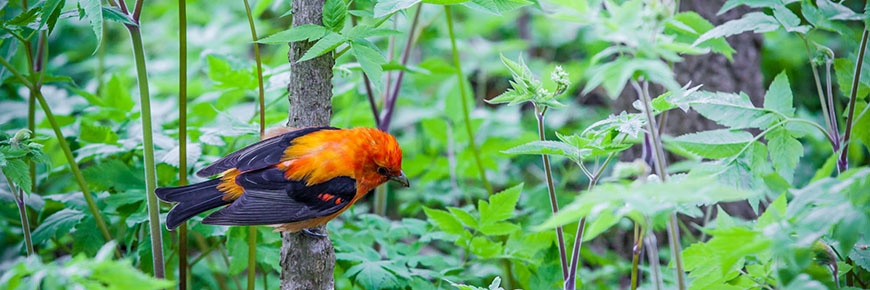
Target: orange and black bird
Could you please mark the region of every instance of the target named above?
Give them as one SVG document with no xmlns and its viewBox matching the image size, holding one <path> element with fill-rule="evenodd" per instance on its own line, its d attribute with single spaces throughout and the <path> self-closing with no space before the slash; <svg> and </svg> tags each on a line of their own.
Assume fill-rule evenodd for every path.
<svg viewBox="0 0 870 290">
<path fill-rule="evenodd" d="M 307 230 L 322 225 L 335 218 L 360 198 L 376 187 L 388 181 L 395 181 L 408 188 L 409 183 L 401 168 L 402 152 L 394 137 L 377 129 L 365 128 L 341 129 L 329 127 L 312 127 L 284 132 L 253 144 L 232 153 L 197 172 L 198 177 L 221 175 L 217 178 L 188 186 L 158 188 L 155 193 L 162 201 L 178 203 L 167 214 L 166 227 L 171 230 L 192 217 L 208 210 L 226 205 L 226 207 L 212 213 L 202 220 L 202 224 L 243 226 L 256 225 L 274 225 L 277 231 L 301 231 L 318 236 L 324 235 Z"/>
</svg>

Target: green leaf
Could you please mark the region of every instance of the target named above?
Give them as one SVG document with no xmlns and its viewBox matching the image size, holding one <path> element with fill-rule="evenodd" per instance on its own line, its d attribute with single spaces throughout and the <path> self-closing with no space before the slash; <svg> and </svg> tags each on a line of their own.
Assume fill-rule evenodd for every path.
<svg viewBox="0 0 870 290">
<path fill-rule="evenodd" d="M 375 93 L 378 94 L 383 86 L 382 76 L 383 72 L 382 65 L 386 63 L 386 61 L 379 51 L 377 51 L 375 46 L 366 40 L 355 40 L 351 42 L 351 52 L 360 64 L 363 70 L 371 82 Z"/>
<path fill-rule="evenodd" d="M 287 30 L 266 37 L 257 41 L 258 43 L 277 44 L 283 44 L 305 40 L 310 41 L 315 41 L 324 37 L 331 31 L 324 26 L 310 24 L 306 24 L 293 27 Z"/>
<path fill-rule="evenodd" d="M 678 36 L 676 40 L 681 42 L 690 43 L 694 42 L 701 34 L 705 33 L 714 28 L 710 22 L 695 12 L 689 11 L 676 14 L 666 24 L 666 33 L 671 32 L 678 32 L 686 36 Z M 732 55 L 735 51 L 724 38 L 713 38 L 698 44 L 697 47 L 702 48 L 710 48 L 713 52 L 725 55 L 729 60 L 733 60 Z"/>
<path fill-rule="evenodd" d="M 853 60 L 845 58 L 836 58 L 834 61 L 833 68 L 836 76 L 837 86 L 843 94 L 845 96 L 850 96 L 854 72 L 855 68 L 855 64 Z M 862 73 L 859 80 L 856 98 L 862 99 L 870 93 L 870 73 L 868 73 L 866 64 L 862 69 Z"/>
<path fill-rule="evenodd" d="M 24 160 L 16 158 L 17 159 L 7 159 L 5 164 L 0 163 L 2 166 L 2 173 L 18 187 L 30 195 L 32 185 L 31 180 L 29 174 L 29 166 Z M 17 195 L 17 192 L 11 193 Z"/>
<path fill-rule="evenodd" d="M 794 116 L 793 99 L 793 95 L 790 87 L 788 78 L 784 71 L 775 77 L 764 97 L 764 101 L 763 108 L 781 113 L 786 116 L 790 117 Z"/>
<path fill-rule="evenodd" d="M 477 219 L 473 217 L 470 213 L 462 209 L 454 207 L 448 207 L 448 211 L 461 221 L 467 226 L 476 229 L 478 228 L 478 223 Z"/>
<path fill-rule="evenodd" d="M 347 277 L 351 277 L 355 275 L 354 281 L 365 289 L 388 289 L 395 288 L 399 283 L 398 278 L 384 267 L 390 261 L 378 261 L 374 262 L 366 262 L 355 265 L 347 269 L 345 276 Z"/>
<path fill-rule="evenodd" d="M 746 5 L 750 7 L 756 8 L 763 7 L 773 7 L 774 5 L 781 4 L 781 0 L 728 0 L 720 9 L 717 13 L 718 16 L 738 6 L 742 5 Z"/>
<path fill-rule="evenodd" d="M 613 210 L 606 209 L 597 215 L 596 215 L 591 219 L 591 223 L 584 229 L 583 241 L 589 241 L 593 239 L 613 226 L 622 218 L 622 215 L 616 215 Z"/>
<path fill-rule="evenodd" d="M 870 238 L 865 237 L 857 242 L 848 257 L 854 261 L 855 265 L 865 269 L 865 271 L 870 271 Z"/>
<path fill-rule="evenodd" d="M 480 214 L 480 221 L 483 226 L 495 222 L 506 220 L 514 216 L 514 211 L 523 187 L 522 183 L 490 196 L 488 208 L 479 208 Z"/>
<path fill-rule="evenodd" d="M 495 15 L 501 15 L 504 13 L 512 11 L 534 3 L 524 0 L 473 0 L 470 2 L 466 2 L 462 4 L 465 6 Z"/>
<path fill-rule="evenodd" d="M 394 12 L 408 8 L 420 2 L 422 0 L 378 0 L 374 7 L 374 18 L 380 18 L 389 15 Z"/>
<path fill-rule="evenodd" d="M 93 126 L 85 122 L 81 122 L 80 125 L 81 130 L 79 135 L 80 140 L 90 143 L 116 144 L 119 138 L 115 132 L 109 127 L 101 126 Z"/>
<path fill-rule="evenodd" d="M 440 5 L 450 5 L 459 4 L 470 1 L 471 0 L 423 0 L 423 3 L 433 4 Z"/>
<path fill-rule="evenodd" d="M 115 7 L 102 7 L 103 18 L 109 20 L 118 22 L 126 25 L 139 26 L 129 15 L 122 12 L 119 8 Z"/>
<path fill-rule="evenodd" d="M 331 32 L 324 37 L 320 39 L 310 48 L 306 52 L 297 62 L 301 62 L 309 60 L 324 54 L 330 52 L 346 41 L 345 37 L 333 32 Z"/>
<path fill-rule="evenodd" d="M 733 129 L 754 128 L 758 128 L 765 129 L 780 120 L 779 116 L 772 114 L 767 110 L 754 107 L 748 96 L 744 94 L 735 94 L 720 92 L 715 92 L 697 91 L 684 98 L 678 99 L 674 99 L 673 102 L 680 107 L 689 106 L 699 112 L 701 115 L 722 125 Z"/>
<path fill-rule="evenodd" d="M 432 209 L 424 207 L 424 211 L 430 221 L 443 231 L 450 234 L 461 235 L 464 229 L 462 224 L 459 219 L 447 212 L 442 210 Z"/>
<path fill-rule="evenodd" d="M 502 153 L 511 154 L 544 154 L 565 156 L 566 157 L 576 159 L 581 159 L 583 151 L 589 151 L 587 150 L 580 150 L 563 142 L 549 141 L 533 141 L 528 143 L 517 146 L 507 150 L 502 151 Z"/>
<path fill-rule="evenodd" d="M 85 217 L 84 213 L 78 210 L 67 208 L 53 214 L 47 218 L 37 227 L 32 236 L 34 244 L 40 243 L 54 237 L 59 233 L 67 233 Z"/>
<path fill-rule="evenodd" d="M 340 32 L 344 26 L 345 21 L 347 13 L 347 4 L 342 0 L 325 0 L 322 12 L 322 22 L 324 26 L 332 31 L 336 32 Z"/>
<path fill-rule="evenodd" d="M 767 226 L 781 220 L 786 217 L 787 202 L 786 197 L 786 193 L 782 193 L 779 197 L 777 197 L 759 217 L 757 221 L 756 229 L 762 230 Z"/>
<path fill-rule="evenodd" d="M 103 32 L 103 16 L 101 2 L 100 0 L 79 0 L 79 6 L 82 8 L 89 23 L 96 36 L 97 44 L 93 53 L 97 51 L 101 45 Z"/>
<path fill-rule="evenodd" d="M 494 223 L 490 223 L 480 226 L 479 230 L 482 233 L 489 236 L 494 236 L 507 235 L 520 230 L 521 228 L 520 226 L 512 223 L 506 222 L 496 222 Z"/>
<path fill-rule="evenodd" d="M 809 30 L 810 27 L 805 25 L 800 25 L 801 21 L 799 17 L 790 10 L 783 5 L 775 5 L 773 9 L 773 13 L 775 18 L 782 24 L 786 31 L 790 32 L 794 32 L 802 34 L 806 34 Z"/>
<path fill-rule="evenodd" d="M 739 153 L 741 149 L 749 143 L 753 141 L 753 135 L 745 131 L 724 129 L 718 129 L 716 130 L 704 131 L 682 135 L 671 140 L 667 143 L 674 143 L 693 153 L 705 158 L 715 159 L 729 157 Z"/>
<path fill-rule="evenodd" d="M 502 246 L 499 244 L 494 242 L 483 236 L 475 236 L 471 241 L 471 252 L 483 258 L 491 258 L 499 254 L 502 250 Z"/>
<path fill-rule="evenodd" d="M 838 154 L 831 154 L 825 161 L 821 168 L 818 169 L 810 181 L 810 183 L 817 181 L 824 178 L 830 177 L 833 171 L 835 170 L 837 161 L 839 156 Z"/>
<path fill-rule="evenodd" d="M 793 179 L 795 169 L 801 157 L 804 153 L 802 144 L 788 133 L 786 129 L 780 128 L 769 132 L 765 137 L 768 141 L 768 146 L 770 158 L 777 173 L 791 183 Z"/>
<path fill-rule="evenodd" d="M 38 31 L 40 29 L 44 26 L 42 25 L 48 24 L 48 33 L 50 34 L 53 30 L 57 20 L 65 2 L 65 0 L 47 0 L 42 6 L 40 15 L 41 19 Z"/>
<path fill-rule="evenodd" d="M 247 231 L 246 227 L 231 227 L 227 235 L 227 251 L 230 258 L 229 271 L 228 269 L 230 275 L 235 275 L 241 272 L 247 268 L 248 251 L 247 238 Z"/>
<path fill-rule="evenodd" d="M 774 18 L 759 12 L 753 12 L 744 14 L 742 18 L 729 21 L 708 31 L 700 36 L 693 44 L 695 46 L 710 39 L 716 38 L 720 38 L 742 33 L 746 31 L 753 31 L 757 33 L 769 32 L 778 29 L 780 26 L 779 22 Z"/>
<path fill-rule="evenodd" d="M 861 119 L 857 119 L 853 124 L 852 133 L 854 139 L 859 140 L 866 146 L 870 149 L 870 110 L 868 110 Z M 863 112 L 867 109 L 868 104 L 863 101 L 857 101 L 855 107 L 855 113 L 854 117 L 857 118 Z"/>
</svg>

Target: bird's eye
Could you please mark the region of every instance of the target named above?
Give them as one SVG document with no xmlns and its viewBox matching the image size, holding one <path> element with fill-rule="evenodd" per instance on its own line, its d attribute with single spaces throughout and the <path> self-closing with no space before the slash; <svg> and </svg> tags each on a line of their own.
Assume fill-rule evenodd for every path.
<svg viewBox="0 0 870 290">
<path fill-rule="evenodd" d="M 378 167 L 377 172 L 382 175 L 387 175 L 388 173 L 386 168 L 382 167 Z"/>
</svg>

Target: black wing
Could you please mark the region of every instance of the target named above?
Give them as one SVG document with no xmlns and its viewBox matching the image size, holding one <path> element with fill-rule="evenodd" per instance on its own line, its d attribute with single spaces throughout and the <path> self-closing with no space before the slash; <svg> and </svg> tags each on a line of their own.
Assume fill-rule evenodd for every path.
<svg viewBox="0 0 870 290">
<path fill-rule="evenodd" d="M 216 161 L 210 165 L 198 171 L 196 176 L 205 177 L 212 176 L 223 172 L 229 169 L 235 168 L 244 172 L 264 168 L 280 162 L 285 150 L 295 138 L 306 135 L 310 133 L 322 130 L 337 130 L 337 128 L 329 127 L 311 127 L 288 132 L 284 134 L 260 141 L 232 153 Z"/>
<path fill-rule="evenodd" d="M 229 206 L 213 213 L 203 220 L 203 224 L 244 226 L 251 225 L 269 225 L 301 221 L 331 215 L 348 206 L 356 194 L 356 181 L 348 177 L 337 177 L 325 182 L 307 187 L 303 181 L 286 180 L 283 175 L 283 171 L 273 167 L 247 172 L 237 176 L 236 183 L 246 189 L 244 193 Z"/>
</svg>

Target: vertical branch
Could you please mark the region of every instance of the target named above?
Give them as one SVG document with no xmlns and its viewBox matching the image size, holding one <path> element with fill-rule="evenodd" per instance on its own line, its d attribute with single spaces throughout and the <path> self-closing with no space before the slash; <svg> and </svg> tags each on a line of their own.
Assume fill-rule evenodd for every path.
<svg viewBox="0 0 870 290">
<path fill-rule="evenodd" d="M 331 100 L 334 54 L 328 53 L 304 62 L 297 62 L 314 43 L 305 40 L 291 43 L 288 58 L 292 72 L 288 87 L 290 103 L 287 126 L 294 127 L 324 126 L 329 124 L 332 109 Z M 334 289 L 334 277 L 335 255 L 333 245 L 328 237 L 313 237 L 304 234 L 284 232 L 282 240 L 282 246 L 280 254 L 281 276 L 281 290 L 296 289 L 321 290 Z M 294 27 L 307 24 L 321 25 L 324 0 L 292 0 L 292 22 Z M 326 232 L 324 228 L 320 227 L 321 232 Z"/>
<path fill-rule="evenodd" d="M 486 173 L 481 160 L 479 151 L 476 145 L 475 138 L 471 125 L 470 120 L 469 108 L 467 103 L 468 99 L 465 86 L 465 81 L 466 81 L 461 68 L 461 64 L 456 44 L 451 13 L 449 4 L 444 6 L 447 20 L 449 36 L 450 37 L 454 63 L 458 79 L 460 94 L 462 102 L 463 115 L 466 129 L 469 139 L 469 146 L 472 151 L 482 181 L 485 187 L 491 195 L 493 192 L 486 175 Z M 566 260 L 564 249 L 564 244 L 562 244 L 562 254 L 563 260 Z M 565 266 L 563 262 L 563 273 L 566 271 Z M 400 78 L 397 82 L 401 82 Z M 392 102 L 396 102 L 393 98 Z M 401 73 L 399 77 L 401 78 Z"/>
<path fill-rule="evenodd" d="M 243 0 L 252 36 L 252 41 L 257 69 L 259 111 L 259 132 L 261 140 L 264 136 L 265 132 L 265 110 L 264 87 L 262 64 L 261 57 L 259 49 L 258 38 L 251 9 L 248 0 Z M 256 226 L 248 226 L 248 258 L 247 289 L 252 290 L 255 288 L 256 265 L 256 249 L 257 233 Z"/>
<path fill-rule="evenodd" d="M 644 81 L 643 89 L 642 90 L 636 81 L 632 80 L 632 85 L 636 90 L 643 106 L 647 121 L 647 131 L 651 138 L 651 141 L 655 163 L 654 167 L 658 175 L 664 183 L 669 179 L 664 151 L 655 117 L 652 111 L 648 82 Z M 667 229 L 669 236 L 669 243 L 671 248 L 672 256 L 676 269 L 677 284 L 680 290 L 686 289 L 686 283 L 683 268 L 679 230 L 676 213 L 672 213 L 667 224 Z"/>
<path fill-rule="evenodd" d="M 146 197 L 148 206 L 150 237 L 152 245 L 152 256 L 155 277 L 160 278 L 165 277 L 163 258 L 162 233 L 160 224 L 159 209 L 159 205 L 155 194 L 156 184 L 156 172 L 153 149 L 152 126 L 150 104 L 150 95 L 148 84 L 146 64 L 143 44 L 141 36 L 140 26 L 126 25 L 131 37 L 133 50 L 137 71 L 138 85 L 140 93 L 141 121 L 143 129 L 144 149 L 144 160 L 146 188 Z M 136 11 L 141 10 L 141 4 L 142 0 L 136 2 Z"/>
<path fill-rule="evenodd" d="M 852 127 L 854 122 L 854 116 L 859 80 L 861 75 L 866 48 L 868 40 L 868 34 L 870 34 L 866 25 L 863 33 L 855 68 L 850 95 L 849 107 L 849 111 L 847 116 L 842 148 L 838 162 L 838 168 L 841 172 L 848 169 L 848 159 L 847 159 L 849 143 L 850 143 Z"/>
<path fill-rule="evenodd" d="M 7 184 L 11 190 L 10 193 L 14 196 L 17 207 L 18 207 L 22 230 L 25 242 L 26 251 L 28 256 L 32 255 L 34 251 L 33 248 L 29 220 L 27 216 L 27 211 L 22 188 L 18 187 L 17 194 L 15 194 L 17 188 L 5 173 L 4 171 L 4 175 L 6 176 Z"/>
<path fill-rule="evenodd" d="M 179 100 L 178 98 L 179 112 L 179 186 L 187 185 L 187 141 L 187 41 L 186 32 L 187 28 L 186 13 L 186 0 L 178 0 L 179 24 Z M 178 264 L 179 290 L 187 290 L 187 285 L 188 253 L 187 243 L 187 222 L 185 221 L 179 227 L 179 260 Z"/>
<path fill-rule="evenodd" d="M 558 203 L 556 197 L 555 188 L 548 154 L 541 154 L 545 172 L 552 213 L 554 216 L 559 212 Z M 556 227 L 557 240 L 560 256 L 562 275 L 566 285 L 568 285 L 568 278 L 569 276 L 567 255 L 562 226 Z M 541 109 L 536 104 L 535 109 L 535 115 L 537 120 L 539 137 L 540 141 L 545 141 L 544 124 L 544 116 L 547 110 L 547 106 Z"/>
<path fill-rule="evenodd" d="M 631 280 L 631 290 L 636 290 L 638 283 L 638 273 L 639 275 L 638 266 L 640 257 L 640 253 L 642 249 L 643 242 L 643 232 L 639 228 L 638 224 L 635 221 L 634 228 L 634 244 L 632 250 L 632 257 Z"/>
</svg>

